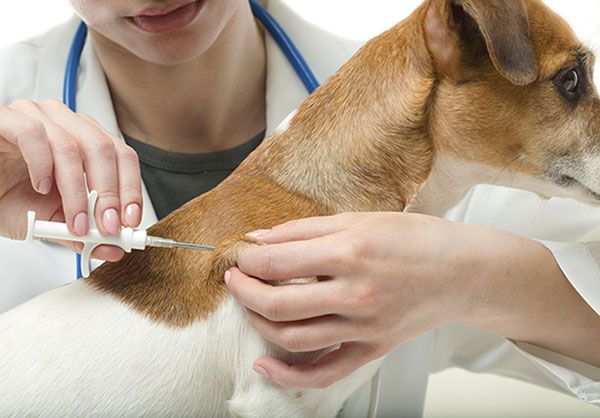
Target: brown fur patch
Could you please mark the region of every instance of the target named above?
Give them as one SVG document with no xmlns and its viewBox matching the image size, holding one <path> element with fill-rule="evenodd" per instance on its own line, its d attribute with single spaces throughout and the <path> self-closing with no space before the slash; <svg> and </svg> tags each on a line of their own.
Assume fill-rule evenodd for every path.
<svg viewBox="0 0 600 418">
<path fill-rule="evenodd" d="M 143 252 L 133 252 L 117 263 L 106 263 L 93 272 L 89 280 L 97 288 L 114 294 L 128 304 L 155 320 L 178 326 L 184 326 L 205 317 L 214 311 L 227 292 L 223 277 L 226 270 L 236 265 L 237 251 L 243 246 L 252 243 L 242 235 L 258 228 L 270 227 L 288 220 L 308 216 L 323 215 L 331 213 L 320 204 L 290 192 L 265 178 L 240 173 L 227 179 L 216 189 L 182 207 L 148 230 L 149 234 L 189 242 L 217 244 L 219 248 L 214 253 L 182 249 L 169 249 L 151 248 Z"/>
</svg>

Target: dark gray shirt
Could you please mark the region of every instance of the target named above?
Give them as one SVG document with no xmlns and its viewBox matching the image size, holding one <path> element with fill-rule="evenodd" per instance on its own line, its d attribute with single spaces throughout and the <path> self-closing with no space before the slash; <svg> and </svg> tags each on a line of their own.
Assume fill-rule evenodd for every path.
<svg viewBox="0 0 600 418">
<path fill-rule="evenodd" d="M 212 189 L 225 179 L 264 139 L 265 131 L 237 147 L 210 153 L 176 153 L 163 150 L 124 135 L 126 143 L 136 150 L 139 156 L 142 176 L 158 218 L 161 219 L 190 200 Z"/>
</svg>

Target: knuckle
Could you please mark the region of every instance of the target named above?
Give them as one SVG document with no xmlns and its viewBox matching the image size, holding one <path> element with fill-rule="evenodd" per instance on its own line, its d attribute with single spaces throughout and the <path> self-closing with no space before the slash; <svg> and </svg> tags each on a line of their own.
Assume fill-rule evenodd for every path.
<svg viewBox="0 0 600 418">
<path fill-rule="evenodd" d="M 100 202 L 104 202 L 104 204 L 111 204 L 117 202 L 119 199 L 118 193 L 114 191 L 110 190 L 105 190 L 98 193 L 98 201 Z"/>
<path fill-rule="evenodd" d="M 46 130 L 44 124 L 40 121 L 36 119 L 31 118 L 24 122 L 17 133 L 17 140 L 19 144 L 22 141 L 30 140 L 36 138 L 41 138 L 46 136 Z"/>
<path fill-rule="evenodd" d="M 53 149 L 58 153 L 71 158 L 78 157 L 80 156 L 80 152 L 78 144 L 75 141 L 68 137 L 61 137 L 60 139 L 56 139 L 52 141 Z"/>
<path fill-rule="evenodd" d="M 95 118 L 87 114 L 79 113 L 77 113 L 77 116 L 81 118 L 83 120 L 87 122 L 95 125 L 98 124 L 98 123 Z"/>
<path fill-rule="evenodd" d="M 362 264 L 361 260 L 364 256 L 366 252 L 366 244 L 355 235 L 346 233 L 342 240 L 342 244 L 339 246 L 329 254 L 329 261 L 330 263 L 339 267 L 344 267 L 350 271 L 353 271 Z"/>
<path fill-rule="evenodd" d="M 352 293 L 347 299 L 348 308 L 351 310 L 358 310 L 362 312 L 368 311 L 373 308 L 376 309 L 378 305 L 378 295 L 376 289 L 368 283 L 361 283 L 353 286 L 351 291 Z"/>
<path fill-rule="evenodd" d="M 298 220 L 292 220 L 285 222 L 272 228 L 274 231 L 283 232 L 288 232 L 292 231 L 296 228 L 298 224 Z"/>
<path fill-rule="evenodd" d="M 262 256 L 258 258 L 257 265 L 257 272 L 260 278 L 271 278 L 273 271 L 273 255 L 271 251 L 265 250 L 262 255 Z"/>
<path fill-rule="evenodd" d="M 127 145 L 124 145 L 120 147 L 119 151 L 119 155 L 124 159 L 131 162 L 135 163 L 136 165 L 139 164 L 139 157 L 136 151 L 131 147 Z"/>
<path fill-rule="evenodd" d="M 262 314 L 268 319 L 272 321 L 278 321 L 282 316 L 282 308 L 280 300 L 277 296 L 273 296 L 265 303 Z"/>
<path fill-rule="evenodd" d="M 289 327 L 283 330 L 280 335 L 280 346 L 290 352 L 299 352 L 303 351 L 302 347 L 301 338 L 299 338 L 298 332 L 295 328 Z"/>
<path fill-rule="evenodd" d="M 136 200 L 141 199 L 141 194 L 140 189 L 134 186 L 126 184 L 121 184 L 119 192 L 121 196 L 127 197 L 127 200 Z"/>
<path fill-rule="evenodd" d="M 42 108 L 55 109 L 59 110 L 68 109 L 66 105 L 63 102 L 53 98 L 46 98 L 48 99 L 44 99 L 39 102 Z"/>
<path fill-rule="evenodd" d="M 342 240 L 343 244 L 338 247 L 337 250 L 332 252 L 333 261 L 332 262 L 341 267 L 345 267 L 349 271 L 353 272 L 355 271 L 364 264 L 364 259 L 367 252 L 367 244 L 357 236 L 346 232 L 344 239 Z"/>
<path fill-rule="evenodd" d="M 116 149 L 113 141 L 105 136 L 99 133 L 94 133 L 89 140 L 91 151 L 99 155 L 106 157 L 114 157 L 116 154 Z"/>
<path fill-rule="evenodd" d="M 37 108 L 37 106 L 32 100 L 26 99 L 16 99 L 18 100 L 13 101 L 8 107 L 13 110 L 19 111 L 23 111 L 32 109 Z"/>
<path fill-rule="evenodd" d="M 346 253 L 349 260 L 358 260 L 364 258 L 366 254 L 367 250 L 367 245 L 365 241 L 359 237 L 353 234 L 349 234 L 346 244 L 345 249 Z"/>
<path fill-rule="evenodd" d="M 362 301 L 363 306 L 374 306 L 378 305 L 379 299 L 379 295 L 375 287 L 369 283 L 365 283 L 358 285 L 356 292 L 357 297 Z"/>
<path fill-rule="evenodd" d="M 85 204 L 87 201 L 87 193 L 84 189 L 78 188 L 66 190 L 62 193 L 66 203 L 65 211 L 68 212 L 79 210 L 81 204 L 85 209 Z"/>
</svg>

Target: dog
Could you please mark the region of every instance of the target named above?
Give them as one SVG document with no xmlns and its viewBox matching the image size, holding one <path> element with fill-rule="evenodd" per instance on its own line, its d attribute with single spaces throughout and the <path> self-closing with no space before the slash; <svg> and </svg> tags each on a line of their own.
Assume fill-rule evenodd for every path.
<svg viewBox="0 0 600 418">
<path fill-rule="evenodd" d="M 374 375 L 382 359 L 375 359 L 339 382 L 318 382 L 320 389 L 296 389 L 277 386 L 251 371 L 254 358 L 272 354 L 290 363 L 311 362 L 324 353 L 293 353 L 265 341 L 248 325 L 243 310 L 228 292 L 223 280 L 224 271 L 236 265 L 237 251 L 255 243 L 243 234 L 299 218 L 353 211 L 410 211 L 439 216 L 462 198 L 470 187 L 481 182 L 525 188 L 546 197 L 567 196 L 591 203 L 600 199 L 600 101 L 592 82 L 593 54 L 582 46 L 566 23 L 539 0 L 427 0 L 406 19 L 366 44 L 218 187 L 182 207 L 150 229 L 149 233 L 188 242 L 220 243 L 214 253 L 154 249 L 130 254 L 118 263 L 105 263 L 86 280 L 46 293 L 0 316 L 0 414 L 12 416 L 37 415 L 268 417 L 335 417 L 349 395 Z"/>
</svg>

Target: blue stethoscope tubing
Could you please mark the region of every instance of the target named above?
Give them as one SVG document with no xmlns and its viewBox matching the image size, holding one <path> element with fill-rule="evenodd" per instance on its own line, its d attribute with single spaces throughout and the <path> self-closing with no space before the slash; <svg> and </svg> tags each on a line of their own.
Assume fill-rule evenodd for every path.
<svg viewBox="0 0 600 418">
<path fill-rule="evenodd" d="M 76 100 L 78 71 L 83 50 L 87 36 L 87 27 L 85 23 L 81 22 L 74 37 L 69 51 L 63 84 L 63 102 L 71 111 L 76 112 Z M 77 253 L 76 256 L 76 269 L 77 279 L 83 278 L 83 274 L 81 266 L 81 254 Z"/>
<path fill-rule="evenodd" d="M 320 86 L 319 82 L 305 59 L 287 33 L 271 14 L 256 0 L 249 0 L 252 12 L 270 34 L 287 58 L 308 92 L 310 94 Z M 81 56 L 87 36 L 87 27 L 84 22 L 81 22 L 73 39 L 68 56 L 63 85 L 63 101 L 74 113 L 76 110 L 76 99 L 78 72 Z M 81 255 L 77 253 L 77 279 L 83 276 L 81 269 Z"/>
<path fill-rule="evenodd" d="M 249 0 L 252 11 L 254 15 L 261 23 L 265 27 L 293 67 L 299 78 L 300 78 L 309 94 L 318 88 L 320 84 L 305 59 L 287 33 L 271 14 L 256 0 Z"/>
</svg>

